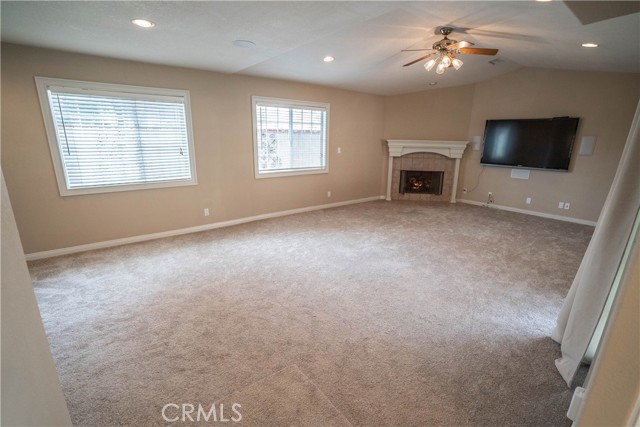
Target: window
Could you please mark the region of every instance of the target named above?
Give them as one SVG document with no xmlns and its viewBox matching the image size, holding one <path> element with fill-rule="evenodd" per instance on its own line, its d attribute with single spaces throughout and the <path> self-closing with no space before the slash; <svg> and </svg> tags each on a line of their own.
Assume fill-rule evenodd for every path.
<svg viewBox="0 0 640 427">
<path fill-rule="evenodd" d="M 62 196 L 197 184 L 189 105 L 189 92 L 183 91 L 76 81 L 35 77 L 59 189 Z"/>
<path fill-rule="evenodd" d="M 255 177 L 259 178 L 303 174 L 324 173 L 328 172 L 328 160 L 327 162 L 329 104 L 313 102 L 257 97 L 252 97 L 254 133 L 254 151 Z"/>
</svg>

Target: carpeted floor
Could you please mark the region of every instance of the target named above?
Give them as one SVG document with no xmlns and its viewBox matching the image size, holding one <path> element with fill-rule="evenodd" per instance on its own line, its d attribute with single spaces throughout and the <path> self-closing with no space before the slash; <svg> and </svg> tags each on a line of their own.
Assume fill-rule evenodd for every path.
<svg viewBox="0 0 640 427">
<path fill-rule="evenodd" d="M 266 426 L 570 426 L 565 414 L 572 395 L 553 366 L 560 347 L 548 337 L 591 235 L 591 227 L 467 205 L 381 201 L 290 216 L 211 231 L 29 263 L 36 293 L 74 425 L 84 426 L 216 425 L 209 410 L 213 405 L 217 419 L 233 417 L 232 404 L 240 404 L 241 422 L 229 421 L 227 425 Z M 199 403 L 210 418 L 195 423 Z M 165 417 L 172 420 L 186 412 L 185 421 L 166 422 L 161 413 L 166 404 Z"/>
</svg>

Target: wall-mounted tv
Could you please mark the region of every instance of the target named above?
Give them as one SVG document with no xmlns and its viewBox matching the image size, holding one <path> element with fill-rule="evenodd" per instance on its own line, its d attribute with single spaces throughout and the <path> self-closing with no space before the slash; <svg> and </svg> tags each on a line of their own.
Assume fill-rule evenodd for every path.
<svg viewBox="0 0 640 427">
<path fill-rule="evenodd" d="M 510 167 L 517 168 L 544 169 L 568 171 L 579 120 L 579 118 L 569 117 L 556 117 L 558 118 L 487 120 L 484 135 L 484 144 L 481 161 L 483 165 Z"/>
</svg>

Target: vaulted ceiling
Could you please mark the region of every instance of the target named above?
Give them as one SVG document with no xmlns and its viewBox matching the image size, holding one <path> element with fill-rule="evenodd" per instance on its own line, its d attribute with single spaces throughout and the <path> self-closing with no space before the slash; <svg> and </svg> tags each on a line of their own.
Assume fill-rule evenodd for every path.
<svg viewBox="0 0 640 427">
<path fill-rule="evenodd" d="M 522 67 L 625 72 L 640 73 L 640 1 L 541 2 L 528 1 L 423 1 L 413 2 L 381 1 L 221 2 L 99 1 L 43 2 L 1 1 L 2 41 L 146 62 L 306 82 L 384 95 L 403 93 L 473 83 Z M 451 39 L 471 41 L 476 47 L 499 48 L 497 56 L 459 55 L 465 63 L 460 70 L 449 69 L 442 75 L 426 71 L 421 62 L 408 67 L 402 65 L 422 56 L 421 52 L 401 52 L 405 49 L 428 48 L 443 37 L 437 31 L 443 24 L 455 27 Z M 155 22 L 155 28 L 143 29 L 130 24 L 133 18 L 144 18 Z M 233 40 L 249 40 L 256 44 L 251 48 L 236 47 Z M 585 42 L 598 43 L 597 49 L 580 47 Z M 329 63 L 322 62 L 328 54 L 336 60 Z"/>
</svg>

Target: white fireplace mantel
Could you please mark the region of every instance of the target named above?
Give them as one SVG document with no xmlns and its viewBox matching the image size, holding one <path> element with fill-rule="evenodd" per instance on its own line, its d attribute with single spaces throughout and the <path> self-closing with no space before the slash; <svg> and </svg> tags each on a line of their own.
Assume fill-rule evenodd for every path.
<svg viewBox="0 0 640 427">
<path fill-rule="evenodd" d="M 391 187 L 393 168 L 393 158 L 408 154 L 420 152 L 433 153 L 439 154 L 450 158 L 455 159 L 455 165 L 452 189 L 450 203 L 456 203 L 456 194 L 459 171 L 460 159 L 469 141 L 448 141 L 426 140 L 387 140 L 389 151 L 389 157 L 386 200 L 391 200 Z"/>
</svg>

